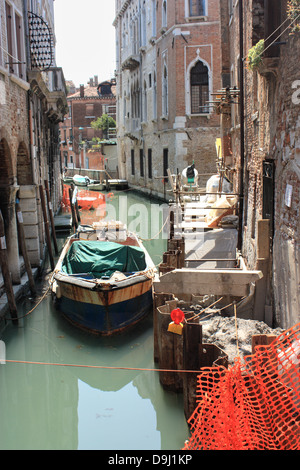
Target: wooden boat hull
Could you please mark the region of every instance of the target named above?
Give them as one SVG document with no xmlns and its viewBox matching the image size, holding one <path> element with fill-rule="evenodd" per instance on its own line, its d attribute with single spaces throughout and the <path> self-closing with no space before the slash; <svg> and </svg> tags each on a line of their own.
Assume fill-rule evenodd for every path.
<svg viewBox="0 0 300 470">
<path fill-rule="evenodd" d="M 138 276 L 137 281 L 119 287 L 109 286 L 99 288 L 92 282 L 90 287 L 88 281 L 77 280 L 76 284 L 63 275 L 56 275 L 55 278 L 57 284 L 56 291 L 56 306 L 71 323 L 84 330 L 104 336 L 120 333 L 138 322 L 152 311 L 153 304 L 152 293 L 152 280 L 144 276 Z"/>
<path fill-rule="evenodd" d="M 128 189 L 128 182 L 127 180 L 115 179 L 109 179 L 108 182 L 110 188 L 112 189 L 119 190 L 123 190 Z"/>
<path fill-rule="evenodd" d="M 153 309 L 153 282 L 157 275 L 157 271 L 155 266 L 143 244 L 133 232 L 128 232 L 121 222 L 99 221 L 90 226 L 81 226 L 77 233 L 69 237 L 63 249 L 51 279 L 52 289 L 56 306 L 69 321 L 80 328 L 103 336 L 107 336 L 122 332 L 143 319 Z"/>
<path fill-rule="evenodd" d="M 88 184 L 88 189 L 94 191 L 104 191 L 106 186 L 105 187 L 105 183 L 96 183 L 92 184 Z"/>
</svg>

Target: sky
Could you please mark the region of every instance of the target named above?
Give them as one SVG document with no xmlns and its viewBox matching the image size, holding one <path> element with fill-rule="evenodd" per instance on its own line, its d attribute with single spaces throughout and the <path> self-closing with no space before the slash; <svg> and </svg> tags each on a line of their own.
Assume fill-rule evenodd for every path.
<svg viewBox="0 0 300 470">
<path fill-rule="evenodd" d="M 54 0 L 54 10 L 56 45 L 56 63 L 58 67 L 62 67 L 65 79 L 73 81 L 77 88 L 82 84 L 86 85 L 91 78 L 97 75 L 100 84 L 104 80 L 109 80 L 114 77 L 115 66 L 115 29 L 112 24 L 115 17 L 115 0 Z"/>
</svg>

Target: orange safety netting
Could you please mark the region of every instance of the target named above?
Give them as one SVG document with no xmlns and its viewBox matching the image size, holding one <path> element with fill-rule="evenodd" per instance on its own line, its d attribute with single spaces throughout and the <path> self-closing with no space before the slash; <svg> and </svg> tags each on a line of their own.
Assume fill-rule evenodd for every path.
<svg viewBox="0 0 300 470">
<path fill-rule="evenodd" d="M 300 450 L 300 323 L 280 335 L 269 346 L 257 346 L 254 355 L 237 358 L 233 366 L 228 369 L 218 367 L 203 369 L 198 377 L 197 398 L 197 406 L 189 421 L 191 428 L 191 436 L 185 445 L 184 450 Z"/>
</svg>

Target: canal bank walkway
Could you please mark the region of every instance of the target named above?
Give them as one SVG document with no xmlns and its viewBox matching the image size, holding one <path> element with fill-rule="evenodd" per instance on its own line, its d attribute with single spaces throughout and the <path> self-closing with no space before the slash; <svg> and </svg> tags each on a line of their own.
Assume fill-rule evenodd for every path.
<svg viewBox="0 0 300 470">
<path fill-rule="evenodd" d="M 19 256 L 19 262 L 21 275 L 20 284 L 16 284 L 12 286 L 14 294 L 15 302 L 18 303 L 23 297 L 28 295 L 31 296 L 29 277 L 26 271 L 24 260 L 22 256 Z M 5 288 L 3 276 L 0 267 L 0 333 L 10 319 L 11 317 L 9 304 Z M 54 217 L 54 221 L 56 234 L 68 234 L 71 229 L 71 214 L 59 214 Z M 41 272 L 44 268 L 43 265 L 45 261 L 41 261 L 41 267 L 31 267 L 33 277 L 35 281 L 38 279 Z"/>
<path fill-rule="evenodd" d="M 24 264 L 23 257 L 20 257 L 20 261 L 21 277 L 20 284 L 13 285 L 13 290 L 16 304 L 23 296 L 30 295 L 30 288 L 29 279 Z M 10 310 L 7 295 L 5 291 L 4 281 L 1 270 L 0 273 L 0 331 L 6 322 L 5 318 L 10 320 Z M 35 280 L 38 276 L 39 268 L 32 268 L 32 273 Z"/>
</svg>

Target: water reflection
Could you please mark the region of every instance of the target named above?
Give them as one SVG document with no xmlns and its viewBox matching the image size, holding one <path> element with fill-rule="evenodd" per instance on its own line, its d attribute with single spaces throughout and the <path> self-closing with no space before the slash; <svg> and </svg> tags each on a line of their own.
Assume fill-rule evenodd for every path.
<svg viewBox="0 0 300 470">
<path fill-rule="evenodd" d="M 98 450 L 181 449 L 188 436 L 181 395 L 164 392 L 159 382 L 159 376 L 155 369 L 153 358 L 153 333 L 151 316 L 125 334 L 109 338 L 97 338 L 76 329 L 60 316 L 53 306 L 50 293 L 32 313 L 21 320 L 18 327 L 8 326 L 1 339 L 5 342 L 7 360 L 41 362 L 60 365 L 6 363 L 0 366 L 0 449 L 91 449 Z M 160 262 L 165 240 L 145 241 L 146 249 Z M 19 315 L 23 316 L 33 308 L 31 299 L 25 299 L 19 307 Z M 127 203 L 141 202 L 138 196 L 130 194 Z M 89 222 L 90 212 L 84 215 L 84 223 Z M 88 367 L 86 366 L 104 366 L 110 369 Z"/>
</svg>

